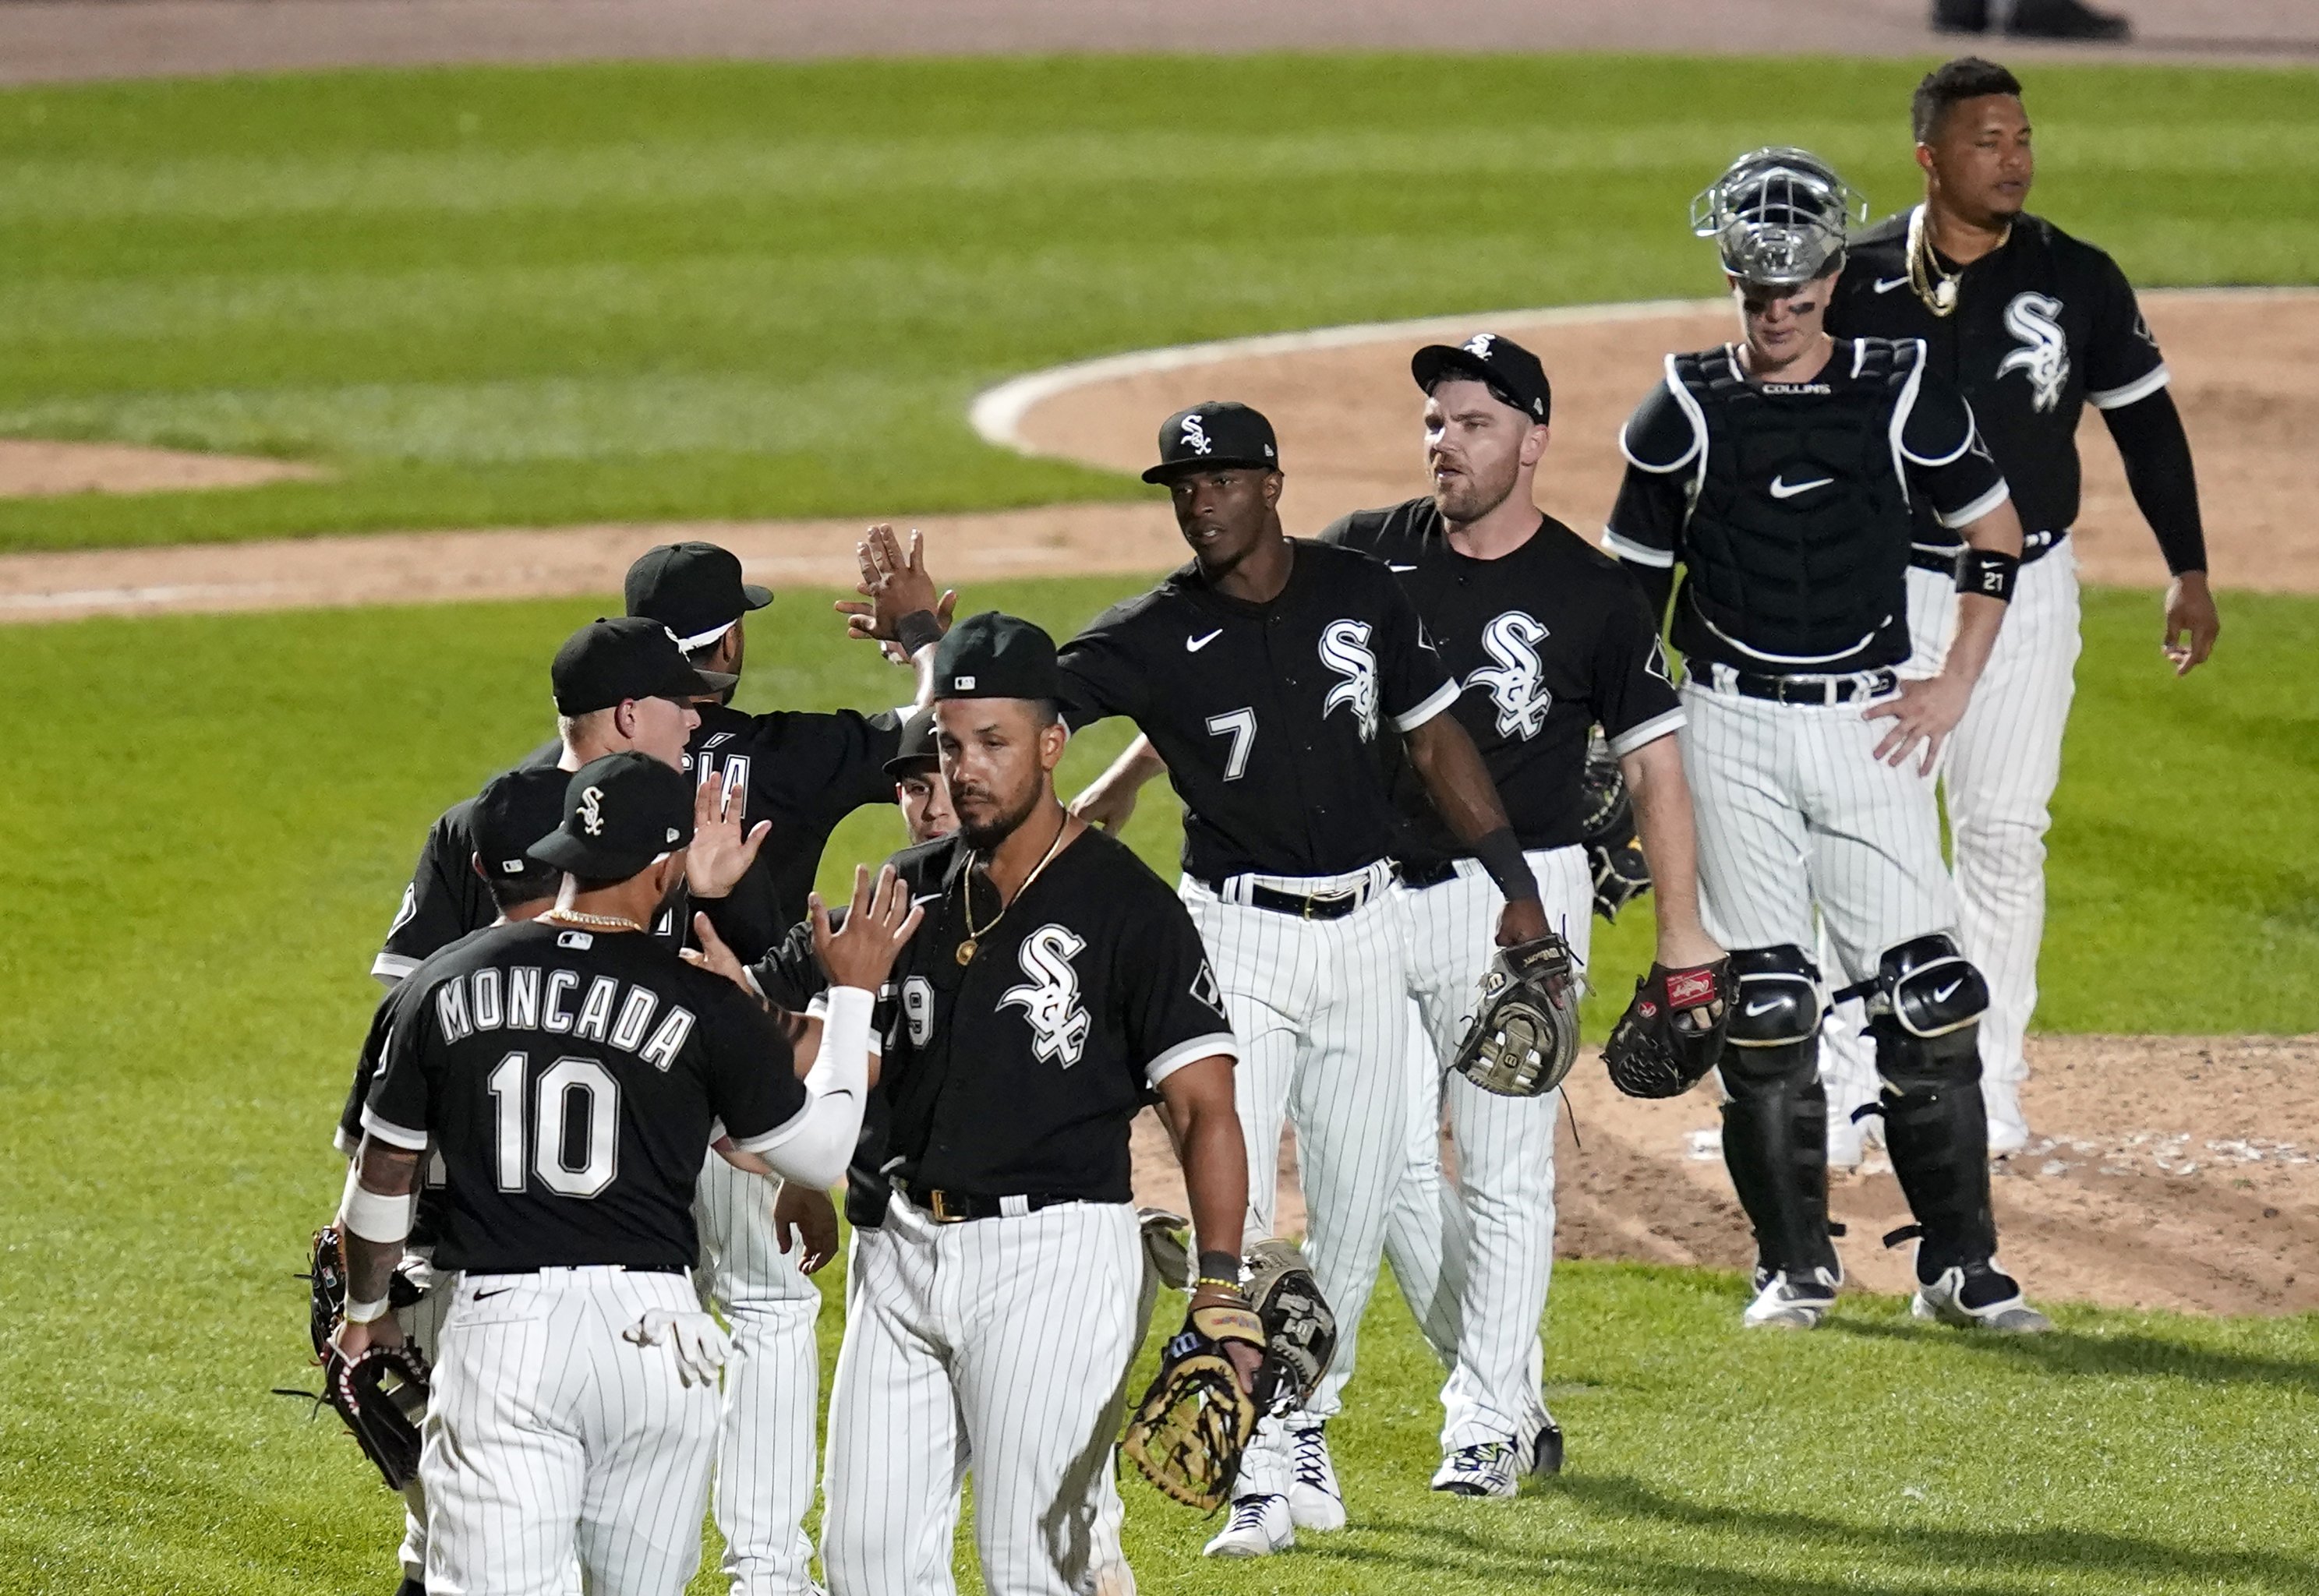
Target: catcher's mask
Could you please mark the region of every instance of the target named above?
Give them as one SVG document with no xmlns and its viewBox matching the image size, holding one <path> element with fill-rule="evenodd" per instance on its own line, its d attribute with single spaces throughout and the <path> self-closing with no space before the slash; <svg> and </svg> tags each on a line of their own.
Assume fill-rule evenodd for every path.
<svg viewBox="0 0 2319 1596">
<path fill-rule="evenodd" d="M 1742 156 L 1692 202 L 1691 224 L 1694 236 L 1715 240 L 1725 271 L 1748 284 L 1773 288 L 1794 288 L 1841 266 L 1849 221 L 1867 220 L 1866 200 L 1849 187 L 1830 166 L 1807 150 L 1791 147 L 1769 147 Z"/>
</svg>

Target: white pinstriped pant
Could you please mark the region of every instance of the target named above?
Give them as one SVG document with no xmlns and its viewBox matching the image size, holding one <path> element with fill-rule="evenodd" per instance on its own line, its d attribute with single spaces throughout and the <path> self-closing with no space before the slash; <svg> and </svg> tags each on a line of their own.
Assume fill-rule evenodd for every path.
<svg viewBox="0 0 2319 1596">
<path fill-rule="evenodd" d="M 2044 845 L 2081 645 L 2080 593 L 2072 544 L 2066 537 L 2041 558 L 2023 567 L 1994 648 L 1963 717 L 1945 750 L 1938 773 L 1948 812 L 1963 951 L 1984 973 L 1991 998 L 1979 1030 L 1979 1053 L 1985 1078 L 2016 1083 L 2027 1076 L 2023 1041 L 2037 1000 L 2037 962 L 2045 916 Z M 1954 623 L 1955 591 L 1949 578 L 1911 567 L 1908 583 L 1913 652 L 1904 674 L 1926 677 L 1939 671 Z M 1824 1032 L 1823 1071 L 1831 1087 L 1831 1110 L 1874 1096 L 1872 1045 L 1860 1029 L 1859 1005 L 1841 1005 Z"/>
<path fill-rule="evenodd" d="M 437 1276 L 429 1258 L 420 1256 L 412 1268 L 413 1258 L 407 1255 L 405 1264 L 415 1283 L 422 1283 L 422 1294 L 411 1307 L 395 1310 L 393 1316 L 407 1342 L 432 1365 L 439 1347 L 442 1324 L 456 1294 L 459 1275 L 456 1270 Z M 428 1546 L 428 1519 L 423 1481 L 415 1479 L 405 1487 L 405 1534 L 398 1555 L 404 1574 L 413 1580 L 423 1580 Z"/>
<path fill-rule="evenodd" d="M 652 1308 L 696 1311 L 695 1291 L 685 1276 L 595 1267 L 462 1277 L 443 1328 L 420 1465 L 430 1522 L 425 1581 L 431 1596 L 562 1596 L 580 1589 L 620 1596 L 678 1596 L 697 1567 L 718 1405 L 715 1391 L 682 1385 L 672 1348 L 632 1345 L 621 1334 Z"/>
<path fill-rule="evenodd" d="M 1126 1204 L 1067 1204 L 1020 1215 L 943 1225 L 898 1195 L 880 1230 L 855 1231 L 847 1321 L 831 1401 L 822 1550 L 832 1596 L 948 1596 L 961 1472 L 974 1476 L 976 1539 L 987 1588 L 1011 1596 L 1078 1596 L 1133 1591 L 1104 1507 L 1133 1344 L 1143 1251 L 1134 1210 Z"/>
<path fill-rule="evenodd" d="M 734 1596 L 807 1596 L 811 1591 L 811 1545 L 801 1526 L 812 1499 L 817 1461 L 814 1431 L 819 1378 L 816 1327 L 821 1303 L 819 1287 L 803 1273 L 775 1231 L 771 1207 L 781 1182 L 735 1168 L 712 1150 L 703 1165 L 693 1206 L 702 1241 L 703 1280 L 731 1328 L 731 1350 L 725 1370 L 712 1510 L 726 1546 L 723 1566 Z"/>
<path fill-rule="evenodd" d="M 1180 892 L 1205 942 L 1241 1053 L 1235 1073 L 1235 1097 L 1250 1160 L 1249 1240 L 1272 1235 L 1283 1121 L 1295 1120 L 1308 1233 L 1304 1248 L 1317 1283 L 1336 1314 L 1340 1338 L 1335 1370 L 1350 1369 L 1361 1318 L 1381 1259 L 1386 1220 L 1404 1168 L 1413 1084 L 1406 1062 L 1407 951 L 1401 913 L 1391 897 L 1389 869 L 1381 864 L 1345 877 L 1305 879 L 1259 877 L 1239 879 L 1309 896 L 1363 884 L 1373 894 L 1366 905 L 1337 921 L 1311 920 L 1224 900 L 1197 879 L 1185 879 Z M 1315 1418 L 1338 1411 L 1345 1375 L 1333 1372 L 1322 1383 L 1310 1410 Z"/>
<path fill-rule="evenodd" d="M 1957 928 L 1956 898 L 1941 853 L 1938 818 L 1930 780 L 1918 775 L 1914 759 L 1897 769 L 1873 757 L 1890 722 L 1864 720 L 1863 701 L 1827 705 L 1779 704 L 1703 687 L 1695 677 L 1679 690 L 1689 720 L 1677 735 L 1694 802 L 1702 916 L 1710 936 L 1733 951 L 1791 944 L 1809 951 L 1822 925 L 1837 968 L 1821 969 L 1828 987 L 1871 977 L 1884 949 L 1916 937 Z"/>
<path fill-rule="evenodd" d="M 1539 1328 L 1550 1284 L 1555 1222 L 1554 1146 L 1558 1093 L 1525 1100 L 1489 1093 L 1446 1069 L 1474 1014 L 1481 979 L 1493 952 L 1502 896 L 1478 863 L 1467 861 L 1451 881 L 1422 889 L 1394 888 L 1406 919 L 1411 956 L 1410 990 L 1417 1023 L 1410 1057 L 1416 1080 L 1405 1175 L 1385 1234 L 1385 1253 L 1426 1337 L 1451 1372 L 1443 1389 L 1443 1449 L 1507 1440 L 1527 1449 L 1545 1422 Z M 1550 924 L 1565 938 L 1583 969 L 1589 951 L 1593 888 L 1583 848 L 1573 846 L 1526 854 Z M 1458 1186 L 1452 1191 L 1440 1167 L 1439 1130 L 1446 1106 L 1457 1158 Z"/>
</svg>

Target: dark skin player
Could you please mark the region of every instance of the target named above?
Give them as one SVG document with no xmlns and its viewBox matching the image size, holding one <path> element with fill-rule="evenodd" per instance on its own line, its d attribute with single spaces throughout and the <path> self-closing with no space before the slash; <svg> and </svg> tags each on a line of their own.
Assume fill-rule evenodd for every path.
<svg viewBox="0 0 2319 1596">
<path fill-rule="evenodd" d="M 2002 246 L 2010 225 L 2024 212 L 2035 177 L 2033 131 L 2021 98 L 2012 95 L 1994 94 L 1961 101 L 1949 109 L 1915 149 L 1916 161 L 1926 176 L 1926 227 L 1938 253 L 1962 267 Z M 2210 657 L 2221 626 L 2205 571 L 2190 571 L 2171 579 L 2164 600 L 2161 650 L 2179 677 Z"/>
</svg>

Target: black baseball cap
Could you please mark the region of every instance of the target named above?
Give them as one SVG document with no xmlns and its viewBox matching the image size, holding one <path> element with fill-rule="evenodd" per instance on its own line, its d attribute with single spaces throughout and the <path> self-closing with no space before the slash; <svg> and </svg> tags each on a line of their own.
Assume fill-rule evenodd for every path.
<svg viewBox="0 0 2319 1596">
<path fill-rule="evenodd" d="M 746 612 L 770 605 L 774 596 L 769 589 L 743 582 L 743 566 L 737 555 L 714 544 L 699 541 L 657 546 L 638 558 L 627 573 L 624 588 L 627 614 L 657 620 L 674 634 L 681 648 L 691 650 L 710 645 Z"/>
<path fill-rule="evenodd" d="M 995 698 L 1053 701 L 1061 695 L 1054 644 L 1047 633 L 1029 621 L 996 611 L 979 613 L 954 624 L 937 646 L 933 665 L 935 699 Z"/>
<path fill-rule="evenodd" d="M 592 761 L 570 776 L 564 790 L 559 826 L 529 848 L 533 859 L 590 880 L 624 880 L 638 874 L 663 855 L 688 844 L 693 834 L 693 789 L 687 778 L 658 760 L 636 751 L 623 751 Z"/>
<path fill-rule="evenodd" d="M 1412 357 L 1411 369 L 1417 384 L 1429 393 L 1445 376 L 1460 375 L 1484 381 L 1501 401 L 1525 413 L 1535 426 L 1548 425 L 1551 409 L 1551 388 L 1539 358 L 1529 349 L 1500 335 L 1482 331 L 1458 346 L 1432 345 L 1421 348 Z"/>
<path fill-rule="evenodd" d="M 1209 401 L 1173 414 L 1160 428 L 1158 438 L 1160 463 L 1141 473 L 1143 482 L 1160 484 L 1184 470 L 1208 467 L 1251 467 L 1279 471 L 1277 439 L 1269 420 L 1254 409 L 1240 402 Z"/>
<path fill-rule="evenodd" d="M 934 739 L 934 717 L 931 708 L 918 711 L 905 722 L 897 754 L 883 764 L 885 773 L 897 780 L 927 772 L 938 766 L 939 759 Z"/>
<path fill-rule="evenodd" d="M 625 700 L 658 697 L 685 701 L 715 696 L 732 687 L 738 679 L 727 673 L 697 671 L 686 658 L 674 633 L 661 622 L 642 616 L 597 619 L 576 631 L 560 649 L 551 668 L 555 699 L 558 713 L 572 717 L 609 708 Z"/>
<path fill-rule="evenodd" d="M 556 830 L 562 819 L 568 774 L 550 766 L 519 768 L 492 778 L 477 795 L 470 808 L 469 832 L 485 877 L 501 882 L 552 885 L 559 872 L 553 867 L 529 857 L 528 849 Z"/>
</svg>

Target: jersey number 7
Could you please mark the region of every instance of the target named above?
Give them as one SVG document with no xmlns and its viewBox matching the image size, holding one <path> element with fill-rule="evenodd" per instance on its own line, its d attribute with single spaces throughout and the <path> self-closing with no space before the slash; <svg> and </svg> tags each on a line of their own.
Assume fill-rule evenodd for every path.
<svg viewBox="0 0 2319 1596">
<path fill-rule="evenodd" d="M 582 1057 L 561 1057 L 539 1075 L 534 1094 L 531 1135 L 526 1136 L 526 1080 L 528 1054 L 513 1050 L 492 1069 L 485 1083 L 495 1105 L 496 1186 L 503 1193 L 527 1190 L 527 1165 L 549 1191 L 567 1197 L 593 1198 L 617 1174 L 619 1086 L 599 1059 Z M 584 1124 L 577 1136 L 573 1133 L 573 1094 L 584 1096 Z"/>
<path fill-rule="evenodd" d="M 1227 781 L 1240 779 L 1245 772 L 1249 755 L 1257 729 L 1256 715 L 1252 708 L 1244 708 L 1208 717 L 1205 724 L 1210 735 L 1232 737 L 1223 779 Z"/>
</svg>

